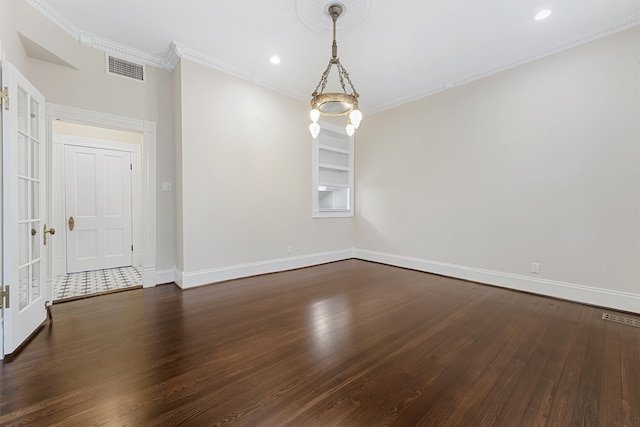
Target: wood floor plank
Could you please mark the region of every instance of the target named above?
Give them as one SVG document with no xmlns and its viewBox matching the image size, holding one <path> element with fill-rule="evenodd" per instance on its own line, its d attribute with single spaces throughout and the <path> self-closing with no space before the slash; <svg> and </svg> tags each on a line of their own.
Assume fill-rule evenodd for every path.
<svg viewBox="0 0 640 427">
<path fill-rule="evenodd" d="M 602 402 L 612 402 L 618 397 L 623 396 L 622 389 L 622 378 L 623 372 L 619 329 L 611 327 L 612 325 L 604 324 L 606 333 L 603 342 L 603 362 L 604 367 L 603 371 L 612 373 L 608 375 L 602 375 L 601 382 L 601 398 Z M 598 425 L 612 425 L 619 422 L 624 419 L 623 404 L 623 398 L 620 405 L 613 405 L 611 404 L 603 405 L 599 413 Z"/>
<path fill-rule="evenodd" d="M 12 362 L 0 364 L 0 425 L 68 426 L 73 425 L 165 426 L 362 426 L 404 425 L 481 426 L 640 425 L 640 329 L 601 320 L 601 309 L 353 259 L 294 271 L 249 278 L 183 291 L 171 284 L 54 305 L 54 318 Z"/>
</svg>

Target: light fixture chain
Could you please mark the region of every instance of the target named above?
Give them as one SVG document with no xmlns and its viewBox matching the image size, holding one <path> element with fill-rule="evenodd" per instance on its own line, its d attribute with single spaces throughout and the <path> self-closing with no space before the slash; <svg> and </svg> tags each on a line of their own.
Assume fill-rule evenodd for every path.
<svg viewBox="0 0 640 427">
<path fill-rule="evenodd" d="M 346 73 L 338 59 L 337 65 L 338 69 L 339 80 L 344 93 L 346 94 L 346 88 L 343 75 L 344 74 Z"/>
<path fill-rule="evenodd" d="M 316 88 L 315 89 L 314 94 L 318 94 L 318 89 L 322 86 L 320 93 L 323 93 L 327 83 L 329 72 L 330 74 L 330 69 L 334 62 L 330 61 L 327 67 L 322 75 L 320 80 Z"/>
<path fill-rule="evenodd" d="M 342 4 L 338 3 L 334 3 L 329 6 L 328 10 L 333 22 L 333 32 L 332 55 L 328 65 L 324 71 L 319 82 L 314 91 L 310 103 L 311 108 L 310 117 L 312 122 L 309 127 L 309 131 L 314 139 L 317 139 L 321 130 L 321 126 L 318 121 L 321 116 L 335 117 L 349 115 L 349 120 L 345 129 L 347 135 L 352 136 L 360 124 L 362 119 L 362 115 L 358 107 L 358 94 L 347 70 L 343 67 L 337 54 L 337 20 L 344 11 Z M 342 93 L 337 90 L 330 93 L 325 93 L 325 89 L 327 88 L 332 66 L 336 65 L 339 83 L 342 89 Z M 353 93 L 348 93 L 347 83 Z"/>
<path fill-rule="evenodd" d="M 347 71 L 342 65 L 343 64 L 339 64 L 342 73 L 347 80 L 352 90 L 353 94 L 357 97 L 359 96 L 353 84 Z M 343 88 L 344 90 L 344 86 L 343 84 Z"/>
</svg>

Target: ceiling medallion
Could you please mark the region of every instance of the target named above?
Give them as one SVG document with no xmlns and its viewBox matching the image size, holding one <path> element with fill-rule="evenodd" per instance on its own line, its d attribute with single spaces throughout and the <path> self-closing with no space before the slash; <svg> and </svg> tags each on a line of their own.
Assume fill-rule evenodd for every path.
<svg viewBox="0 0 640 427">
<path fill-rule="evenodd" d="M 346 131 L 349 136 L 353 135 L 355 131 L 359 126 L 362 119 L 362 115 L 358 108 L 358 99 L 359 95 L 356 90 L 347 71 L 342 65 L 337 55 L 336 28 L 337 19 L 344 13 L 344 6 L 340 3 L 332 3 L 327 9 L 333 24 L 333 33 L 332 56 L 327 67 L 321 77 L 320 81 L 312 94 L 310 115 L 312 122 L 309 128 L 311 134 L 314 139 L 318 137 L 320 130 L 320 126 L 317 121 L 321 115 L 330 116 L 338 116 L 349 115 L 349 120 L 346 126 Z M 339 80 L 343 93 L 324 93 L 327 83 L 329 74 L 333 66 L 337 68 Z M 346 83 L 350 87 L 351 93 L 347 93 Z"/>
<path fill-rule="evenodd" d="M 296 8 L 299 19 L 309 28 L 314 31 L 321 33 L 325 33 L 332 29 L 332 23 L 329 12 L 329 7 L 335 4 L 341 5 L 343 11 L 337 24 L 338 31 L 345 32 L 355 27 L 364 21 L 368 16 L 372 7 L 372 0 L 297 0 Z"/>
</svg>

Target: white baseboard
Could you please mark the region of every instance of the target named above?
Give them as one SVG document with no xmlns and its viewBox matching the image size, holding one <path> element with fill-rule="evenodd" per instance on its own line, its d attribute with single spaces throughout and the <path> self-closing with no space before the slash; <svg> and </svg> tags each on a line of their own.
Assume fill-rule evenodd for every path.
<svg viewBox="0 0 640 427">
<path fill-rule="evenodd" d="M 157 282 L 157 275 L 155 265 L 153 266 L 144 266 L 142 272 L 143 288 L 147 288 L 156 286 Z"/>
<path fill-rule="evenodd" d="M 175 281 L 176 273 L 176 271 L 174 267 L 173 269 L 161 270 L 156 271 L 156 284 L 162 284 L 171 283 Z"/>
<path fill-rule="evenodd" d="M 184 289 L 183 282 L 184 284 L 184 273 L 183 271 L 176 268 L 175 267 L 174 274 L 174 281 L 179 287 Z"/>
<path fill-rule="evenodd" d="M 353 258 L 353 249 L 343 250 L 277 259 L 245 264 L 233 265 L 231 266 L 192 272 L 183 272 L 176 270 L 175 281 L 181 288 L 185 289 L 218 282 L 240 278 L 300 268 Z"/>
<path fill-rule="evenodd" d="M 354 257 L 360 259 L 431 273 L 478 282 L 573 301 L 636 313 L 640 313 L 640 294 L 627 293 L 580 285 L 499 272 L 428 260 L 360 249 L 354 249 Z"/>
</svg>

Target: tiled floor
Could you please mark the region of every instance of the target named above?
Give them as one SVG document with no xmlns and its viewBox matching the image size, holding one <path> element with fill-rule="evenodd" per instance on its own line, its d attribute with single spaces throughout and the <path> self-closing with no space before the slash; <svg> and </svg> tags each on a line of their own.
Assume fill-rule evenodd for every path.
<svg viewBox="0 0 640 427">
<path fill-rule="evenodd" d="M 53 301 L 57 300 L 99 293 L 142 285 L 141 268 L 133 267 L 121 267 L 111 269 L 74 273 L 55 277 L 53 282 Z"/>
</svg>

